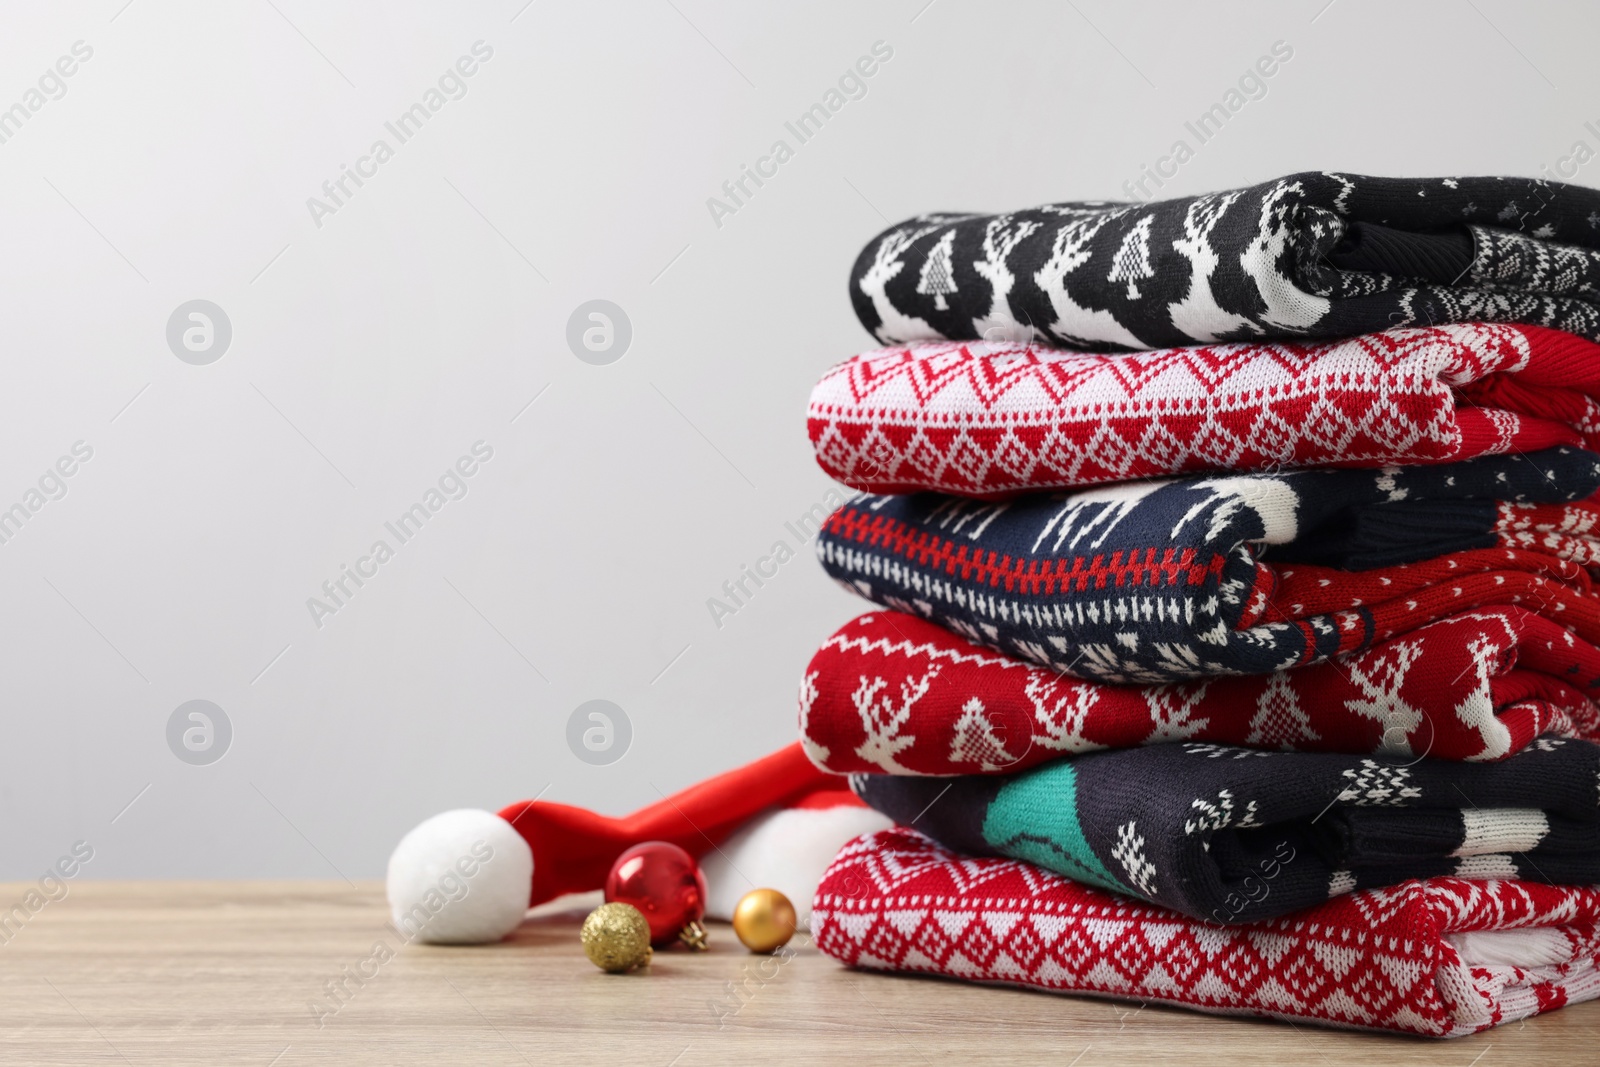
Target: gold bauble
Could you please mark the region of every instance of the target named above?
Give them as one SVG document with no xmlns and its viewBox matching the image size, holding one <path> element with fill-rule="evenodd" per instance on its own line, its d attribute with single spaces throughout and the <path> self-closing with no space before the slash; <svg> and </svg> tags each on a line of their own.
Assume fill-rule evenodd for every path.
<svg viewBox="0 0 1600 1067">
<path fill-rule="evenodd" d="M 652 957 L 648 922 L 638 908 L 626 903 L 614 902 L 601 905 L 589 914 L 582 927 L 581 939 L 586 955 L 597 966 L 610 973 L 623 973 L 650 964 Z"/>
<path fill-rule="evenodd" d="M 788 943 L 797 928 L 797 914 L 792 904 L 786 896 L 775 889 L 762 888 L 753 890 L 742 897 L 735 909 L 732 918 L 733 928 L 740 941 L 754 953 L 771 953 Z"/>
</svg>

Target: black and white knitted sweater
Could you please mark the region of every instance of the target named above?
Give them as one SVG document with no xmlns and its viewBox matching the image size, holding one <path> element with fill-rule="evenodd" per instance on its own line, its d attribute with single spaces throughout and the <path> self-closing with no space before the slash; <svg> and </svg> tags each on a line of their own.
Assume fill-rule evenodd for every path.
<svg viewBox="0 0 1600 1067">
<path fill-rule="evenodd" d="M 1267 751 L 1189 742 L 1086 754 L 1059 759 L 1016 775 L 945 778 L 879 775 L 852 775 L 851 786 L 869 806 L 959 852 L 1023 859 L 1085 883 L 1129 894 L 1203 920 L 1226 924 L 1253 922 L 1305 908 L 1344 892 L 1445 875 L 1583 885 L 1600 883 L 1600 746 L 1584 741 L 1541 738 L 1526 750 L 1496 764 Z"/>
<path fill-rule="evenodd" d="M 939 339 L 1040 339 L 1056 345 L 1101 351 L 1151 349 L 1227 340 L 1355 335 L 1400 326 L 1474 321 L 1540 324 L 1600 341 L 1600 191 L 1544 180 L 1492 177 L 1406 179 L 1306 172 L 1238 190 L 1143 204 L 1096 202 L 1061 203 L 1000 215 L 932 213 L 895 225 L 872 240 L 857 258 L 849 280 L 852 300 L 861 322 L 884 343 Z"/>
</svg>

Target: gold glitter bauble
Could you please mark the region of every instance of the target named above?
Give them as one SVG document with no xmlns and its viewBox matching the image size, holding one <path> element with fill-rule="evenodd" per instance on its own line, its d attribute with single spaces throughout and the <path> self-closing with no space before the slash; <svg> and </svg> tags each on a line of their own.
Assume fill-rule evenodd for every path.
<svg viewBox="0 0 1600 1067">
<path fill-rule="evenodd" d="M 610 973 L 623 973 L 650 964 L 652 956 L 648 923 L 641 911 L 630 904 L 615 902 L 601 905 L 589 914 L 582 927 L 581 939 L 586 955 L 597 966 Z"/>
<path fill-rule="evenodd" d="M 735 909 L 732 918 L 733 928 L 740 941 L 753 952 L 770 953 L 787 944 L 797 928 L 797 916 L 794 907 L 785 895 L 774 889 L 762 888 L 753 890 L 742 897 Z"/>
</svg>

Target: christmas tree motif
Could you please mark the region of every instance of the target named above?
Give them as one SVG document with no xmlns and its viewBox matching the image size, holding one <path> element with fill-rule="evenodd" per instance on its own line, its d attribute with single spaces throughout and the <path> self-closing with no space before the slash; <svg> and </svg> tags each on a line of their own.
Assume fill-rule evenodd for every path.
<svg viewBox="0 0 1600 1067">
<path fill-rule="evenodd" d="M 859 289 L 871 302 L 880 319 L 880 324 L 873 332 L 883 344 L 890 344 L 938 336 L 925 321 L 918 317 L 905 315 L 892 303 L 887 294 L 887 284 L 905 268 L 904 256 L 915 242 L 960 216 L 926 216 L 921 220 L 932 224 L 899 227 L 884 235 L 874 251 L 872 263 L 858 282 Z"/>
<path fill-rule="evenodd" d="M 934 295 L 935 307 L 940 310 L 948 310 L 946 295 L 957 291 L 953 273 L 952 253 L 955 229 L 946 232 L 932 248 L 923 264 L 916 292 L 921 295 Z"/>
<path fill-rule="evenodd" d="M 1029 677 L 1024 686 L 1024 692 L 1032 704 L 1036 721 L 1043 732 L 1035 731 L 1034 741 L 1043 747 L 1055 751 L 1079 752 L 1100 746 L 1086 739 L 1082 734 L 1089 712 L 1099 701 L 1099 691 L 1095 686 L 1077 685 L 1068 687 L 1068 696 L 1055 698 L 1051 691 L 1054 687 L 1055 678 L 1043 679 L 1036 675 Z"/>
<path fill-rule="evenodd" d="M 864 675 L 852 697 L 866 738 L 854 751 L 858 757 L 879 767 L 888 774 L 909 774 L 914 773 L 897 762 L 897 755 L 916 742 L 915 736 L 901 736 L 901 730 L 909 720 L 915 703 L 925 695 L 932 681 L 940 672 L 936 665 L 917 678 L 906 678 L 901 681 L 898 706 L 888 699 L 879 700 L 877 695 L 889 686 L 881 676 L 869 681 Z"/>
<path fill-rule="evenodd" d="M 1270 747 L 1290 747 L 1296 744 L 1320 739 L 1301 703 L 1291 675 L 1285 671 L 1266 675 L 1267 683 L 1257 700 L 1246 743 L 1253 746 Z"/>
<path fill-rule="evenodd" d="M 1149 255 L 1149 245 L 1153 215 L 1144 215 L 1128 232 L 1114 256 L 1108 282 L 1127 281 L 1126 297 L 1130 300 L 1138 300 L 1141 296 L 1136 282 L 1155 276 Z"/>
<path fill-rule="evenodd" d="M 993 772 L 1014 766 L 1017 760 L 1006 748 L 1003 739 L 998 736 L 981 700 L 975 697 L 968 700 L 962 707 L 962 713 L 955 726 L 951 745 L 950 758 L 953 764 L 976 764 L 984 772 Z"/>
<path fill-rule="evenodd" d="M 1049 258 L 1034 274 L 1034 282 L 1048 297 L 1056 317 L 1048 329 L 1056 338 L 1078 345 L 1108 342 L 1132 349 L 1141 349 L 1149 347 L 1106 310 L 1088 307 L 1077 302 L 1069 291 L 1069 277 L 1093 258 L 1093 241 L 1106 225 L 1118 216 L 1110 215 L 1071 220 L 1060 227 L 1054 239 Z"/>
<path fill-rule="evenodd" d="M 1020 243 L 1040 228 L 1040 223 L 1029 221 L 1013 224 L 1010 216 L 1000 215 L 986 223 L 983 244 L 984 260 L 972 262 L 975 272 L 989 282 L 991 288 L 989 312 L 984 316 L 974 320 L 973 326 L 977 336 L 988 338 L 992 329 L 1006 330 L 1017 326 L 1010 313 L 1008 297 L 1016 279 L 1006 264 L 1006 260 Z M 1016 340 L 1012 336 L 1005 340 Z"/>
</svg>

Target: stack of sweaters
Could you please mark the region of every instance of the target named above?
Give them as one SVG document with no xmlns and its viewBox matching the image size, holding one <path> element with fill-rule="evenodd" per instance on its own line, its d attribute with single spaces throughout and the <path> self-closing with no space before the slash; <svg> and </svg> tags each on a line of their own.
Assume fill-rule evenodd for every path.
<svg viewBox="0 0 1600 1067">
<path fill-rule="evenodd" d="M 850 278 L 857 314 L 882 345 L 829 370 L 811 396 L 808 430 L 821 466 L 860 494 L 836 509 L 817 538 L 827 573 L 881 608 L 847 623 L 817 651 L 801 684 L 801 735 L 809 755 L 897 825 L 848 843 L 823 879 L 811 922 L 818 947 L 846 964 L 1331 1024 L 1453 1037 L 1600 994 L 1600 454 L 1600 192 L 1513 178 L 1389 179 L 1308 172 L 1230 192 L 1148 204 L 1066 203 L 1003 215 L 929 214 L 892 227 L 864 248 Z"/>
</svg>

